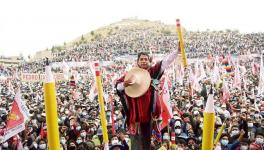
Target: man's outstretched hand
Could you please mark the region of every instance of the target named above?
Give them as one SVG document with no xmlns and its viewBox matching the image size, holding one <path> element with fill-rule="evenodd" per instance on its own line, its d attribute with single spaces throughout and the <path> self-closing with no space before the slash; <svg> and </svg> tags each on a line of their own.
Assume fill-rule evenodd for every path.
<svg viewBox="0 0 264 150">
<path fill-rule="evenodd" d="M 135 82 L 135 78 L 133 74 L 130 78 L 125 81 L 124 82 L 124 87 L 127 87 L 134 84 Z"/>
</svg>

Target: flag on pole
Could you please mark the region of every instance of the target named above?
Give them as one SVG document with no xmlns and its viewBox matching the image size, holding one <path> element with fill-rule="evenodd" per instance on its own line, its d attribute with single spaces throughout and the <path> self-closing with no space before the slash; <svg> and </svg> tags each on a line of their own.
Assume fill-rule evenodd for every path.
<svg viewBox="0 0 264 150">
<path fill-rule="evenodd" d="M 200 67 L 199 65 L 200 71 L 200 75 L 199 80 L 201 80 L 205 78 L 206 78 L 206 74 L 204 68 L 204 66 L 202 62 L 200 62 Z"/>
<path fill-rule="evenodd" d="M 264 73 L 263 61 L 263 57 L 261 54 L 260 67 L 259 80 L 258 91 L 258 95 L 262 94 L 264 91 L 264 77 L 263 73 Z"/>
<path fill-rule="evenodd" d="M 235 70 L 234 83 L 234 87 L 239 88 L 237 89 L 241 89 L 241 78 L 239 69 L 237 65 L 236 64 Z"/>
<path fill-rule="evenodd" d="M 63 74 L 65 79 L 68 80 L 69 78 L 69 70 L 70 68 L 67 63 L 63 60 L 62 64 Z"/>
<path fill-rule="evenodd" d="M 258 74 L 259 66 L 253 61 L 251 65 L 252 69 L 252 71 L 253 75 L 257 75 Z"/>
<path fill-rule="evenodd" d="M 159 96 L 159 97 L 161 101 L 161 110 L 162 108 L 161 116 L 163 121 L 162 122 L 161 126 L 161 130 L 166 127 L 169 123 L 169 119 L 171 119 L 173 117 L 172 110 L 170 102 L 170 97 L 168 85 L 166 78 L 165 76 L 161 82 L 161 86 L 162 90 Z"/>
<path fill-rule="evenodd" d="M 2 143 L 6 141 L 10 138 L 19 133 L 25 129 L 25 123 L 26 121 L 29 117 L 29 112 L 27 107 L 23 101 L 21 99 L 20 92 L 18 91 L 15 96 L 15 98 L 12 105 L 12 108 L 8 116 L 8 121 L 7 119 L 6 127 L 4 131 L 4 135 L 3 136 L 2 141 L 0 141 L 0 143 Z"/>
<path fill-rule="evenodd" d="M 215 60 L 215 62 L 214 69 L 212 73 L 211 78 L 212 83 L 217 83 L 219 81 L 220 77 L 219 68 L 216 62 Z"/>
<path fill-rule="evenodd" d="M 226 80 L 223 80 L 223 84 L 222 89 L 223 92 L 222 103 L 225 103 L 229 101 L 230 97 L 230 92 L 228 86 L 225 81 Z"/>
</svg>

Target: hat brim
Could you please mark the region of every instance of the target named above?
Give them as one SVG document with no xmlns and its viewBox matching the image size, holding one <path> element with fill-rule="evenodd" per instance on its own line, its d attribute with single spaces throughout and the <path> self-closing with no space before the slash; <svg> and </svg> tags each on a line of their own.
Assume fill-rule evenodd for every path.
<svg viewBox="0 0 264 150">
<path fill-rule="evenodd" d="M 133 76 L 134 78 L 134 83 L 131 85 L 126 87 L 125 89 L 125 93 L 130 97 L 136 98 L 141 96 L 145 94 L 149 88 L 151 82 L 151 78 L 149 72 L 147 70 L 136 67 L 134 68 L 133 68 L 126 74 L 124 82 L 125 81 L 126 81 Z"/>
</svg>

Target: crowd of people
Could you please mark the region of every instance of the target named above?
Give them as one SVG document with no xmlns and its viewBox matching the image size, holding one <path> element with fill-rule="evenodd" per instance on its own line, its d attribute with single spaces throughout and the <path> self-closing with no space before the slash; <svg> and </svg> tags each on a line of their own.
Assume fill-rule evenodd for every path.
<svg viewBox="0 0 264 150">
<path fill-rule="evenodd" d="M 222 32 L 206 31 L 208 32 L 186 32 L 185 39 L 187 58 L 198 58 L 203 62 L 202 66 L 206 71 L 206 77 L 199 81 L 200 90 L 194 89 L 190 77 L 195 70 L 195 64 L 189 64 L 189 68 L 184 70 L 184 76 L 180 82 L 177 72 L 178 64 L 172 66 L 167 73 L 169 83 L 171 110 L 173 115 L 167 127 L 161 130 L 161 135 L 153 133 L 151 140 L 151 146 L 153 150 L 164 149 L 180 149 L 196 150 L 201 149 L 203 121 L 203 111 L 210 91 L 214 92 L 216 118 L 214 131 L 216 137 L 224 123 L 225 127 L 219 141 L 214 146 L 214 150 L 230 150 L 241 149 L 262 150 L 264 146 L 264 95 L 258 91 L 260 72 L 260 67 L 256 68 L 257 73 L 253 72 L 252 63 L 260 64 L 260 58 L 239 59 L 239 65 L 245 67 L 246 71 L 240 69 L 242 81 L 241 89 L 233 86 L 235 76 L 225 70 L 220 72 L 221 76 L 217 82 L 212 82 L 211 78 L 214 67 L 225 68 L 222 64 L 222 59 L 218 61 L 216 56 L 227 58 L 228 54 L 247 55 L 251 53 L 260 53 L 264 48 L 264 34 L 259 33 L 249 34 L 242 34 L 234 31 Z M 119 32 L 115 32 L 87 44 L 82 44 L 60 52 L 55 52 L 51 62 L 68 62 L 77 61 L 89 62 L 98 60 L 105 61 L 112 61 L 113 63 L 102 67 L 102 72 L 106 115 L 108 124 L 109 146 L 111 150 L 118 149 L 125 150 L 130 148 L 130 139 L 127 131 L 123 109 L 115 90 L 116 79 L 124 74 L 128 66 L 134 65 L 134 60 L 121 61 L 115 59 L 125 55 L 134 55 L 140 51 L 150 51 L 154 54 L 160 53 L 164 54 L 178 47 L 178 39 L 176 34 L 165 35 L 156 28 L 135 28 L 119 27 Z M 70 68 L 79 72 L 80 77 L 71 84 L 71 79 L 56 82 L 58 118 L 61 150 L 97 150 L 105 148 L 106 143 L 102 143 L 102 127 L 100 121 L 99 106 L 95 90 L 95 79 L 92 68 L 87 62 L 87 66 Z M 48 149 L 46 115 L 44 107 L 43 88 L 43 82 L 28 82 L 19 80 L 19 73 L 44 73 L 44 61 L 38 61 L 29 63 L 24 63 L 16 67 L 0 65 L 0 76 L 11 77 L 0 81 L 0 129 L 5 128 L 8 117 L 17 88 L 20 87 L 22 99 L 29 108 L 30 118 L 27 122 L 25 130 L 0 145 L 3 150 L 14 149 L 20 139 L 25 150 Z M 223 101 L 223 84 L 230 90 L 230 96 L 227 101 Z M 232 63 L 231 56 L 228 60 L 229 66 L 234 67 L 238 64 Z M 207 54 L 212 54 L 214 61 L 208 62 Z M 62 72 L 63 68 L 55 68 L 53 72 Z M 175 141 L 171 136 L 175 132 Z M 87 74 L 84 78 L 83 74 Z"/>
</svg>

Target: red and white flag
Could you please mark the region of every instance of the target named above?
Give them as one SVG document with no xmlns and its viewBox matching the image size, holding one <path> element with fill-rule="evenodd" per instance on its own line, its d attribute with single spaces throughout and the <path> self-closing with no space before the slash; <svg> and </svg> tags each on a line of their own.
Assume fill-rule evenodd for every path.
<svg viewBox="0 0 264 150">
<path fill-rule="evenodd" d="M 62 64 L 63 74 L 65 79 L 68 80 L 69 78 L 69 70 L 70 68 L 67 63 L 63 60 Z"/>
<path fill-rule="evenodd" d="M 252 71 L 253 75 L 257 75 L 258 73 L 259 68 L 258 64 L 257 64 L 253 61 L 251 65 L 252 69 Z"/>
<path fill-rule="evenodd" d="M 200 62 L 200 67 L 199 65 L 200 69 L 201 75 L 200 74 L 199 80 L 201 80 L 205 78 L 206 78 L 206 74 L 204 68 L 204 66 L 202 62 Z"/>
<path fill-rule="evenodd" d="M 8 116 L 8 121 L 7 119 L 6 127 L 4 131 L 3 139 L 0 143 L 3 142 L 7 141 L 7 140 L 25 129 L 25 123 L 26 121 L 29 117 L 29 112 L 27 107 L 23 101 L 22 101 L 20 96 L 20 92 L 17 92 L 15 98 L 14 102 L 13 100 L 12 108 Z"/>
<path fill-rule="evenodd" d="M 216 60 L 215 62 L 214 69 L 211 76 L 211 82 L 213 83 L 217 83 L 219 81 L 220 77 L 219 68 L 217 62 L 216 64 Z"/>
<path fill-rule="evenodd" d="M 228 86 L 225 81 L 226 80 L 223 80 L 223 84 L 222 89 L 223 92 L 222 103 L 225 103 L 229 101 L 230 97 L 230 92 Z"/>
<path fill-rule="evenodd" d="M 258 93 L 258 95 L 262 94 L 264 91 L 264 72 L 263 59 L 261 55 L 260 65 L 259 78 Z"/>
<path fill-rule="evenodd" d="M 89 94 L 89 98 L 92 102 L 94 99 L 98 94 L 96 84 L 93 80 L 92 82 L 91 87 Z"/>
<path fill-rule="evenodd" d="M 241 89 L 241 82 L 242 84 L 241 79 L 240 72 L 238 67 L 236 64 L 235 70 L 234 83 L 233 83 L 235 88 Z"/>
<path fill-rule="evenodd" d="M 169 119 L 171 119 L 173 117 L 171 104 L 170 103 L 170 97 L 168 85 L 166 78 L 165 76 L 162 81 L 161 79 L 161 83 L 160 85 L 162 89 L 161 93 L 160 93 L 159 97 L 161 101 L 161 110 L 162 108 L 161 116 L 163 121 L 162 122 L 161 126 L 161 130 L 166 127 L 169 123 Z"/>
<path fill-rule="evenodd" d="M 184 73 L 184 69 L 183 65 L 177 65 L 176 67 L 176 71 L 175 78 L 176 82 L 177 82 L 181 85 L 183 85 Z"/>
</svg>

